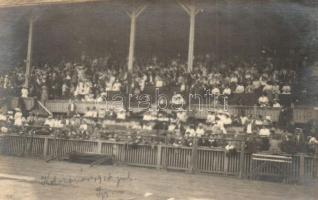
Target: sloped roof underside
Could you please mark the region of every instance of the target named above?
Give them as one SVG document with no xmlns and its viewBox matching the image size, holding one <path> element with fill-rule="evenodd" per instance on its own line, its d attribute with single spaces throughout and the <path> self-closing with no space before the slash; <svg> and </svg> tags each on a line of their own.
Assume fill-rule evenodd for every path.
<svg viewBox="0 0 318 200">
<path fill-rule="evenodd" d="M 104 0 L 0 0 L 0 7 L 9 7 L 26 6 L 30 6 L 43 5 L 62 4 L 81 3 L 97 2 L 101 2 Z"/>
</svg>

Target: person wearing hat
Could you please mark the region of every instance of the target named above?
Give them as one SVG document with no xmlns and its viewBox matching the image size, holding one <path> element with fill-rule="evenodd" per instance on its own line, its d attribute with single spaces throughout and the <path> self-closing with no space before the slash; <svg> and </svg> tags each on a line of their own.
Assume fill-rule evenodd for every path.
<svg viewBox="0 0 318 200">
<path fill-rule="evenodd" d="M 209 114 L 208 112 L 206 123 L 211 125 L 215 123 L 216 121 L 216 116 L 214 112 L 213 111 L 209 111 Z"/>
<path fill-rule="evenodd" d="M 196 136 L 200 138 L 205 134 L 205 130 L 204 129 L 203 124 L 199 123 L 197 128 L 196 129 Z"/>
<path fill-rule="evenodd" d="M 6 122 L 7 120 L 7 116 L 1 112 L 0 115 L 0 122 Z"/>
<path fill-rule="evenodd" d="M 259 131 L 259 136 L 268 137 L 272 134 L 271 133 L 269 129 L 264 125 L 263 125 L 261 129 Z"/>
<path fill-rule="evenodd" d="M 87 106 L 86 111 L 84 115 L 85 118 L 91 118 L 92 117 L 92 113 L 90 107 L 88 107 Z"/>
<path fill-rule="evenodd" d="M 220 90 L 216 85 L 212 90 L 211 92 L 214 97 L 221 95 L 220 94 Z"/>
<path fill-rule="evenodd" d="M 267 96 L 266 97 L 265 93 L 264 93 L 259 97 L 258 102 L 261 108 L 262 107 L 267 107 L 269 104 L 269 100 Z"/>
<path fill-rule="evenodd" d="M 68 109 L 67 116 L 70 117 L 74 116 L 76 112 L 76 107 L 77 109 L 76 105 L 72 99 L 70 99 L 68 103 Z"/>
<path fill-rule="evenodd" d="M 222 94 L 226 96 L 230 96 L 232 91 L 231 90 L 231 89 L 228 84 L 226 84 L 223 90 L 223 93 Z"/>
<path fill-rule="evenodd" d="M 126 120 L 126 111 L 125 110 L 121 110 L 116 113 L 117 114 L 117 118 L 116 116 L 117 120 L 122 121 Z"/>
<path fill-rule="evenodd" d="M 185 101 L 185 100 L 182 95 L 175 92 L 174 91 L 174 95 L 173 95 L 171 100 L 172 108 L 172 109 L 177 110 L 178 110 L 182 109 L 186 102 Z"/>
<path fill-rule="evenodd" d="M 54 126 L 54 120 L 52 115 L 49 115 L 46 120 L 45 119 L 44 125 L 46 125 L 51 128 Z"/>
<path fill-rule="evenodd" d="M 24 116 L 23 118 L 22 113 L 19 108 L 16 108 L 15 110 L 16 112 L 14 116 L 14 125 L 17 126 L 22 126 L 25 121 Z"/>
<path fill-rule="evenodd" d="M 11 110 L 9 111 L 7 111 L 7 120 L 13 120 L 14 119 L 13 115 L 13 111 Z"/>
<path fill-rule="evenodd" d="M 281 104 L 277 101 L 279 100 L 275 98 L 273 101 L 273 103 L 272 107 L 275 108 L 280 108 L 281 106 Z"/>
<path fill-rule="evenodd" d="M 291 87 L 289 83 L 285 82 L 283 85 L 282 89 L 280 90 L 282 90 L 282 94 L 289 95 L 291 94 Z"/>
<path fill-rule="evenodd" d="M 176 119 L 183 123 L 186 123 L 189 117 L 186 111 L 177 111 L 176 117 L 178 118 Z"/>
</svg>

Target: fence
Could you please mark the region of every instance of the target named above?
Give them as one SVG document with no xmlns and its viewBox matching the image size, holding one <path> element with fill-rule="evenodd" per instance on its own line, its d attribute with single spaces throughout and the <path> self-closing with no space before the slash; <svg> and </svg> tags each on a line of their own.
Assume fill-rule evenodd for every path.
<svg viewBox="0 0 318 200">
<path fill-rule="evenodd" d="M 298 106 L 294 108 L 293 113 L 293 120 L 298 123 L 305 123 L 312 120 L 317 120 L 318 118 L 318 108 L 316 107 L 302 106 Z"/>
<path fill-rule="evenodd" d="M 218 174 L 228 176 L 234 176 L 242 178 L 247 177 L 252 177 L 252 162 L 250 153 L 244 153 L 244 148 L 234 154 L 227 154 L 223 148 L 215 148 L 197 147 L 195 144 L 194 147 L 177 147 L 165 145 L 130 145 L 126 143 L 121 143 L 98 140 L 94 141 L 55 139 L 57 138 L 39 136 L 33 137 L 29 136 L 7 135 L 2 135 L 0 138 L 0 150 L 2 154 L 21 156 L 31 156 L 41 158 L 59 157 L 60 158 L 65 156 L 69 153 L 74 151 L 84 153 L 92 153 L 113 155 L 115 160 L 119 162 L 134 166 L 147 167 L 161 169 L 169 169 L 202 173 Z M 292 162 L 289 169 L 289 173 L 290 180 L 302 180 L 316 178 L 318 169 L 318 158 L 311 156 L 302 154 L 292 156 Z M 267 174 L 280 175 L 278 170 L 264 169 Z M 242 147 L 245 145 L 242 142 Z"/>
</svg>

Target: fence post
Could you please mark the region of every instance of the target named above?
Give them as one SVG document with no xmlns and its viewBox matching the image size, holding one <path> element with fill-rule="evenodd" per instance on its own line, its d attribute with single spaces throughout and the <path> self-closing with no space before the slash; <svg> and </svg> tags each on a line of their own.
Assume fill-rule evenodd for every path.
<svg viewBox="0 0 318 200">
<path fill-rule="evenodd" d="M 97 142 L 97 153 L 100 154 L 102 153 L 102 143 L 99 139 Z"/>
<path fill-rule="evenodd" d="M 227 175 L 228 171 L 228 158 L 229 160 L 227 153 L 225 149 L 224 151 L 224 174 Z"/>
<path fill-rule="evenodd" d="M 48 137 L 45 137 L 44 140 L 43 155 L 44 159 L 45 158 L 47 157 L 48 149 Z"/>
<path fill-rule="evenodd" d="M 124 159 L 125 156 L 120 155 L 119 150 L 119 144 L 115 143 L 112 145 L 112 153 L 115 158 L 115 160 L 119 161 L 120 162 L 126 161 Z M 126 151 L 128 150 L 126 149 L 124 150 Z M 122 152 L 125 153 L 124 151 Z"/>
<path fill-rule="evenodd" d="M 316 144 L 315 147 L 315 153 L 313 159 L 313 167 L 314 169 L 313 174 L 314 178 L 316 178 L 318 174 L 318 144 Z"/>
<path fill-rule="evenodd" d="M 299 169 L 300 181 L 302 183 L 304 183 L 305 177 L 305 158 L 303 153 L 301 153 L 300 156 L 300 165 Z"/>
<path fill-rule="evenodd" d="M 241 141 L 240 156 L 240 165 L 239 178 L 244 178 L 244 172 L 245 174 L 244 170 L 245 166 L 244 160 L 245 162 L 245 140 L 244 140 L 242 141 Z"/>
<path fill-rule="evenodd" d="M 157 147 L 157 164 L 156 168 L 159 169 L 161 168 L 161 158 L 162 150 L 162 146 L 159 144 Z"/>
<path fill-rule="evenodd" d="M 197 139 L 195 136 L 193 139 L 192 154 L 190 164 L 189 170 L 191 173 L 195 173 L 197 171 L 197 167 L 198 153 Z"/>
</svg>

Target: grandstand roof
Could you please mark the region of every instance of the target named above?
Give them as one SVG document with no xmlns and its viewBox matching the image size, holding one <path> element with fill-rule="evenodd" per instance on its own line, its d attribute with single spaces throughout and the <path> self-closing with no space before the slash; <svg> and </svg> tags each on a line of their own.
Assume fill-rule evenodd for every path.
<svg viewBox="0 0 318 200">
<path fill-rule="evenodd" d="M 62 4 L 81 3 L 97 2 L 106 1 L 104 0 L 0 0 L 0 8 L 3 7 L 9 7 L 26 6 L 30 6 L 43 5 Z"/>
</svg>

